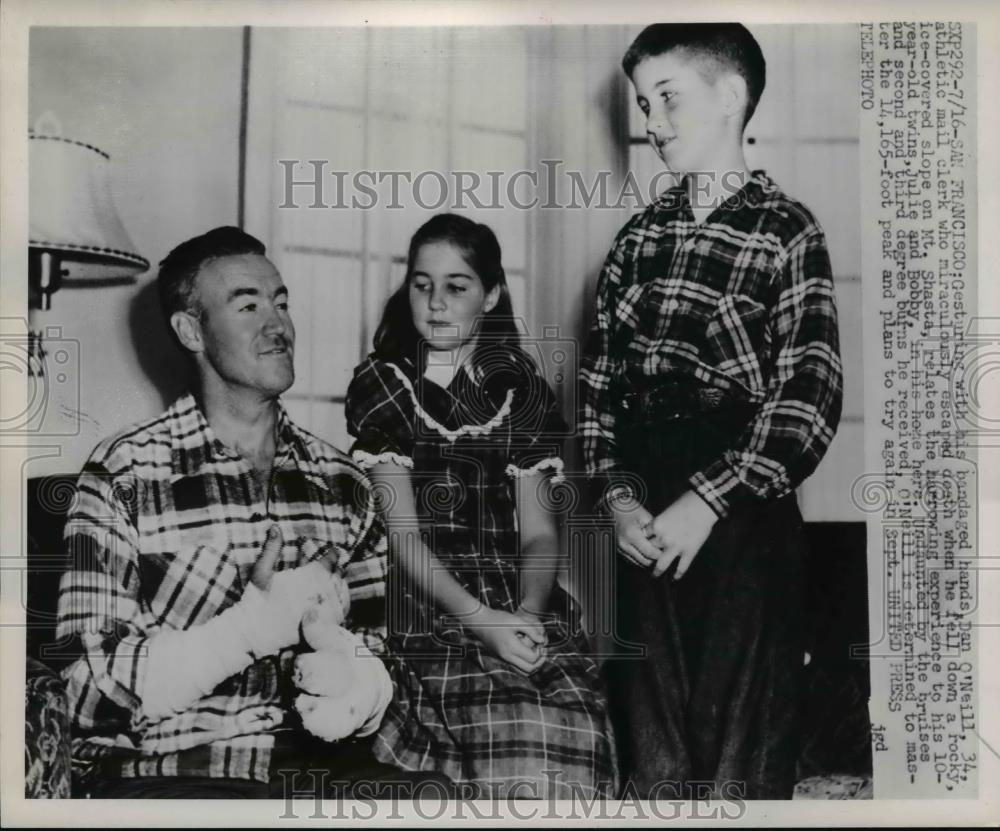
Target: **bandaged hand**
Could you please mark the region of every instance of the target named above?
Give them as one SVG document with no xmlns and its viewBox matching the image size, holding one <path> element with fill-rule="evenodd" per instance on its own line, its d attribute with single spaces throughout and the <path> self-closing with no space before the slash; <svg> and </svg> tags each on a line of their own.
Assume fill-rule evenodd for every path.
<svg viewBox="0 0 1000 831">
<path fill-rule="evenodd" d="M 317 651 L 300 654 L 296 659 L 293 681 L 302 692 L 294 702 L 306 729 L 318 738 L 332 742 L 354 735 L 365 736 L 376 730 L 392 697 L 392 682 L 381 660 L 370 652 L 361 638 L 340 626 L 318 625 L 306 626 L 304 621 L 303 628 L 306 639 Z"/>
<path fill-rule="evenodd" d="M 149 639 L 145 675 L 140 694 L 144 714 L 150 718 L 161 718 L 186 709 L 191 703 L 208 694 L 225 679 L 243 670 L 253 661 L 298 643 L 301 623 L 306 610 L 318 606 L 346 610 L 347 587 L 342 578 L 332 572 L 337 563 L 334 551 L 307 565 L 275 572 L 274 567 L 281 553 L 283 538 L 277 525 L 270 529 L 243 595 L 238 602 L 207 622 L 184 630 L 163 629 Z"/>
<path fill-rule="evenodd" d="M 240 629 L 247 641 L 250 654 L 256 659 L 277 652 L 281 649 L 298 643 L 300 626 L 307 611 L 323 605 L 340 615 L 338 622 L 345 618 L 349 605 L 349 595 L 346 582 L 334 572 L 337 564 L 335 552 L 330 552 L 319 559 L 299 567 L 275 572 L 274 565 L 280 555 L 282 542 L 280 529 L 275 524 L 269 531 L 261 555 L 255 565 L 248 585 L 241 600 L 233 607 L 240 622 Z"/>
</svg>

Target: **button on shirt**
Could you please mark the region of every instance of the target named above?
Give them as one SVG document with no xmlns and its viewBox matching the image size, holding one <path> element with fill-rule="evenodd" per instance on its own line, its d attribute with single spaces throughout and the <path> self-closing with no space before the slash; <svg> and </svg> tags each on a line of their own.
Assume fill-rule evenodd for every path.
<svg viewBox="0 0 1000 831">
<path fill-rule="evenodd" d="M 615 240 L 599 278 L 595 315 L 582 365 L 583 402 L 581 424 L 588 474 L 597 481 L 612 479 L 621 468 L 616 439 L 617 403 L 631 386 L 653 384 L 659 379 L 680 380 L 717 388 L 754 407 L 755 416 L 737 440 L 725 453 L 690 478 L 691 487 L 722 517 L 742 502 L 783 496 L 803 481 L 817 466 L 832 439 L 841 414 L 842 374 L 831 266 L 822 229 L 805 207 L 784 195 L 765 173 L 756 170 L 745 185 L 699 224 L 692 213 L 685 182 L 668 191 L 624 226 Z"/>
<path fill-rule="evenodd" d="M 240 599 L 271 523 L 279 524 L 285 541 L 276 569 L 297 567 L 336 549 L 338 565 L 350 588 L 352 615 L 345 625 L 361 633 L 370 647 L 379 651 L 384 633 L 385 534 L 367 480 L 347 456 L 293 424 L 279 404 L 276 453 L 270 482 L 258 482 L 250 465 L 216 438 L 192 395 L 180 397 L 163 415 L 98 445 L 83 471 L 65 529 L 70 565 L 60 586 L 57 637 L 77 643 L 79 658 L 64 671 L 74 728 L 74 755 L 79 758 L 121 757 L 121 776 L 184 775 L 268 779 L 274 732 L 286 718 L 294 691 L 288 689 L 294 650 L 259 659 L 183 712 L 154 721 L 143 715 L 140 698 L 149 638 L 162 629 L 187 629 L 204 623 Z"/>
</svg>

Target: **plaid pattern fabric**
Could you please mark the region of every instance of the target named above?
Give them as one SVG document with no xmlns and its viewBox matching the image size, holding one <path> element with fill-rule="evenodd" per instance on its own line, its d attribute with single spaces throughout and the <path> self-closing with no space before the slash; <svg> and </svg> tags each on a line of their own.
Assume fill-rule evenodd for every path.
<svg viewBox="0 0 1000 831">
<path fill-rule="evenodd" d="M 601 484 L 621 470 L 616 435 L 621 395 L 630 387 L 670 377 L 717 388 L 755 406 L 755 414 L 736 443 L 689 479 L 691 486 L 722 517 L 742 502 L 780 497 L 801 483 L 817 466 L 832 439 L 841 414 L 842 376 L 832 274 L 824 236 L 808 209 L 784 195 L 762 171 L 755 171 L 748 183 L 700 224 L 695 222 L 684 183 L 668 191 L 625 225 L 616 238 L 598 281 L 596 312 L 584 357 L 581 379 L 583 387 L 581 424 L 588 474 Z"/>
<path fill-rule="evenodd" d="M 70 565 L 60 585 L 57 636 L 76 643 L 80 657 L 64 671 L 74 730 L 74 755 L 85 759 L 124 755 L 121 776 L 183 775 L 267 779 L 274 729 L 282 723 L 291 700 L 287 687 L 294 650 L 263 658 L 227 680 L 186 711 L 156 721 L 142 713 L 140 695 L 149 638 L 164 628 L 186 630 L 204 623 L 240 599 L 271 523 L 278 523 L 286 540 L 276 569 L 296 567 L 338 548 L 339 565 L 351 589 L 353 627 L 362 629 L 370 646 L 382 650 L 386 539 L 366 478 L 344 454 L 292 424 L 279 403 L 276 454 L 270 484 L 258 481 L 249 465 L 216 438 L 192 395 L 180 397 L 163 415 L 99 444 L 84 469 L 65 530 Z"/>
<path fill-rule="evenodd" d="M 589 656 L 586 641 L 568 622 L 567 603 L 553 602 L 554 619 L 548 623 L 552 658 L 529 678 L 486 651 L 461 623 L 443 620 L 408 583 L 402 569 L 391 570 L 388 650 L 396 693 L 375 741 L 380 760 L 410 770 L 438 770 L 458 782 L 482 788 L 488 796 L 535 793 L 569 796 L 576 792 L 592 795 L 613 788 L 615 774 L 610 735 L 606 728 L 606 701 L 596 662 Z M 417 376 L 411 363 L 391 364 L 371 357 L 357 369 L 347 397 L 348 430 L 357 438 L 351 452 L 362 465 L 388 459 L 408 468 L 425 541 L 454 578 L 471 594 L 491 607 L 514 613 L 519 603 L 520 544 L 516 516 L 515 478 L 540 470 L 558 477 L 565 426 L 550 388 L 527 362 L 491 360 L 487 371 L 470 374 L 460 370 L 446 390 Z M 537 775 L 545 767 L 560 772 L 554 783 Z"/>
</svg>

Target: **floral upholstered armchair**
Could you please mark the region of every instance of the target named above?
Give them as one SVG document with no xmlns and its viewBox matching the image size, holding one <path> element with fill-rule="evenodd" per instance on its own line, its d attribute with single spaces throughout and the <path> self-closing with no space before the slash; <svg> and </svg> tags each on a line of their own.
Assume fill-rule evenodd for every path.
<svg viewBox="0 0 1000 831">
<path fill-rule="evenodd" d="M 58 652 L 55 642 L 55 625 L 59 580 L 65 565 L 62 539 L 65 516 L 75 494 L 75 477 L 45 477 L 28 480 L 26 484 L 27 506 L 27 549 L 28 563 L 26 607 L 26 645 L 24 769 L 26 798 L 63 798 L 84 795 L 73 792 L 69 716 L 64 683 L 56 670 L 67 661 Z"/>
<path fill-rule="evenodd" d="M 71 796 L 71 765 L 69 717 L 63 683 L 56 673 L 36 659 L 28 657 L 26 669 L 25 704 L 25 798 L 66 798 Z"/>
</svg>

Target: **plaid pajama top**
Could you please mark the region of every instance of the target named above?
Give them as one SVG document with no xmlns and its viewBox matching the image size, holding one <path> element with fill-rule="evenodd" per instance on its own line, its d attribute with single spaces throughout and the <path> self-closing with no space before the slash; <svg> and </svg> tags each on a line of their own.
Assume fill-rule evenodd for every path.
<svg viewBox="0 0 1000 831">
<path fill-rule="evenodd" d="M 822 230 L 806 207 L 787 197 L 763 171 L 755 171 L 747 184 L 699 224 L 695 222 L 684 183 L 666 192 L 621 229 L 606 259 L 597 288 L 596 312 L 583 359 L 581 428 L 588 474 L 598 482 L 614 479 L 621 466 L 616 438 L 618 400 L 629 387 L 660 379 L 678 379 L 724 390 L 736 399 L 755 405 L 755 415 L 738 439 L 716 459 L 690 477 L 690 486 L 722 517 L 738 504 L 782 496 L 797 486 L 816 468 L 832 439 L 841 414 L 842 384 L 837 318 L 830 262 Z"/>
<path fill-rule="evenodd" d="M 339 549 L 339 566 L 349 585 L 353 609 L 347 625 L 362 630 L 370 646 L 379 647 L 384 631 L 385 534 L 364 475 L 344 454 L 294 425 L 278 403 L 277 444 L 271 481 L 262 487 L 248 463 L 218 441 L 192 395 L 186 394 L 160 416 L 99 444 L 82 472 L 65 529 L 70 563 L 60 585 L 57 637 L 74 644 L 80 657 L 64 671 L 74 730 L 74 754 L 79 758 L 122 758 L 121 776 L 187 775 L 268 780 L 273 732 L 283 721 L 294 691 L 289 690 L 292 649 L 258 660 L 182 712 L 152 721 L 143 714 L 139 697 L 145 669 L 147 640 L 163 628 L 185 630 L 205 622 L 240 599 L 271 523 L 278 523 L 286 541 L 275 569 L 295 567 L 324 555 L 332 547 Z"/>
</svg>

